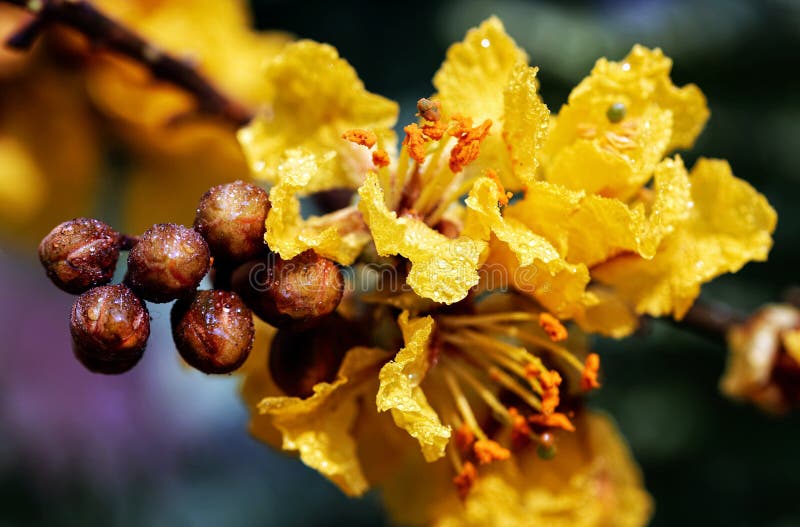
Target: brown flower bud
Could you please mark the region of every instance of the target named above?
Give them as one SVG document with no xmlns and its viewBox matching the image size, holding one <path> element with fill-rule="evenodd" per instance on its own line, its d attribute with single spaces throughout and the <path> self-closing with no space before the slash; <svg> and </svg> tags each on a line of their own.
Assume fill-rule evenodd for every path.
<svg viewBox="0 0 800 527">
<path fill-rule="evenodd" d="M 243 262 L 265 252 L 267 248 L 264 240 L 265 222 L 270 206 L 268 193 L 260 187 L 241 181 L 213 187 L 204 194 L 199 203 L 194 224 L 195 229 L 204 237 L 208 244 L 212 255 L 219 261 L 230 262 Z"/>
<path fill-rule="evenodd" d="M 192 229 L 179 225 L 168 223 L 154 225 L 143 234 L 129 253 L 126 282 L 142 299 L 159 303 L 168 302 L 191 292 L 196 288 L 208 270 L 210 256 L 208 247 L 202 236 Z"/>
<path fill-rule="evenodd" d="M 179 300 L 173 307 L 171 316 L 173 339 L 180 354 L 189 365 L 205 373 L 212 374 L 230 373 L 242 365 L 251 351 L 255 336 L 252 314 L 236 293 L 218 290 L 196 291 L 192 296 Z"/>
<path fill-rule="evenodd" d="M 119 243 L 120 235 L 108 225 L 96 219 L 78 218 L 63 223 L 54 228 L 41 242 L 38 249 L 40 261 L 45 268 L 48 276 L 57 287 L 69 293 L 79 294 L 93 287 L 108 283 L 113 275 L 119 255 Z"/>
<path fill-rule="evenodd" d="M 313 386 L 321 382 L 332 382 L 335 378 L 345 354 L 350 349 L 359 343 L 359 327 L 335 314 L 324 319 L 315 328 L 299 331 L 283 328 L 278 331 L 271 342 L 269 357 L 269 368 L 271 376 L 276 385 L 288 395 L 305 398 L 313 394 Z"/>
<path fill-rule="evenodd" d="M 74 353 L 83 365 L 93 372 L 108 374 L 118 374 L 130 370 L 142 357 L 150 331 L 149 314 L 143 302 L 125 285 L 119 284 L 93 288 L 78 297 L 72 307 L 70 322 Z"/>
<path fill-rule="evenodd" d="M 335 311 L 343 295 L 344 279 L 340 268 L 332 261 L 322 257 L 309 250 L 290 260 L 284 260 L 271 253 L 265 261 L 254 261 L 243 265 L 234 272 L 232 280 L 233 289 L 241 295 L 257 316 L 276 327 L 309 327 L 321 318 Z"/>
</svg>

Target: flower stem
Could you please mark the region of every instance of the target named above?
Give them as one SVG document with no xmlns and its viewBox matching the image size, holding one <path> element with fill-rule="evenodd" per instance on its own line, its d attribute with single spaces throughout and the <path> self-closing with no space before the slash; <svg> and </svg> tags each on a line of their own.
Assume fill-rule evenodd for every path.
<svg viewBox="0 0 800 527">
<path fill-rule="evenodd" d="M 682 320 L 673 322 L 678 328 L 685 329 L 715 341 L 724 343 L 729 329 L 734 325 L 744 322 L 747 317 L 730 306 L 721 302 L 699 298 L 686 314 Z"/>
<path fill-rule="evenodd" d="M 243 126 L 251 120 L 253 115 L 249 109 L 221 92 L 189 63 L 167 53 L 132 30 L 107 16 L 86 0 L 0 0 L 0 2 L 20 6 L 33 14 L 35 19 L 25 24 L 7 39 L 6 46 L 21 50 L 28 49 L 44 28 L 53 23 L 66 26 L 82 34 L 96 47 L 104 48 L 130 58 L 146 67 L 155 78 L 176 85 L 194 96 L 197 104 L 196 112 L 218 117 L 238 127 Z"/>
</svg>

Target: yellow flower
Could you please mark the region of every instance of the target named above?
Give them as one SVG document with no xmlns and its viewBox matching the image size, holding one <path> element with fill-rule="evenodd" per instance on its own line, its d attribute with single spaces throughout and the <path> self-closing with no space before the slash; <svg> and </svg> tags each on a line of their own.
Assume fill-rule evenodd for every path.
<svg viewBox="0 0 800 527">
<path fill-rule="evenodd" d="M 113 170 L 121 172 L 118 202 L 124 224 L 118 225 L 118 218 L 109 218 L 116 227 L 135 234 L 155 222 L 172 221 L 191 224 L 197 200 L 211 185 L 248 176 L 247 164 L 230 125 L 191 115 L 196 105 L 192 97 L 174 86 L 154 81 L 146 68 L 110 53 L 98 53 L 71 32 L 65 31 L 53 35 L 60 45 L 77 56 L 93 53 L 93 60 L 82 63 L 83 69 L 69 70 L 69 63 L 52 57 L 46 41 L 28 53 L 0 54 L 0 79 L 2 126 L 0 155 L 5 160 L 0 178 L 4 230 L 21 239 L 37 239 L 62 220 L 78 216 L 96 214 L 96 196 L 99 180 Z M 251 29 L 244 2 L 191 2 L 184 0 L 138 1 L 100 0 L 97 7 L 142 34 L 153 44 L 153 53 L 166 51 L 196 63 L 198 70 L 235 99 L 254 105 L 272 89 L 269 82 L 254 73 L 265 58 L 276 54 L 290 38 L 282 33 L 256 33 Z M 103 154 L 112 144 L 116 149 L 120 142 L 128 149 L 130 161 L 111 168 L 103 167 Z M 25 18 L 20 9 L 3 7 L 1 35 L 6 38 Z"/>
<path fill-rule="evenodd" d="M 418 515 L 400 519 L 444 525 L 644 525 L 652 508 L 637 470 L 612 426 L 602 418 L 575 414 L 564 402 L 599 386 L 600 358 L 588 350 L 583 332 L 560 321 L 570 319 L 589 332 L 622 336 L 634 330 L 640 313 L 684 315 L 705 281 L 767 254 L 776 217 L 764 198 L 731 174 L 725 162 L 701 160 L 690 174 L 673 150 L 691 146 L 709 115 L 704 98 L 695 86 L 675 87 L 669 77 L 671 62 L 659 51 L 636 47 L 621 64 L 600 60 L 556 117 L 551 115 L 538 94 L 537 70 L 493 17 L 452 47 L 433 81 L 438 93 L 418 101 L 419 121 L 404 127 L 405 137 L 395 157 L 391 142 L 396 106 L 366 91 L 352 69 L 330 47 L 304 41 L 290 46 L 265 69 L 276 90 L 271 112 L 240 132 L 239 138 L 257 175 L 272 184 L 266 241 L 285 259 L 310 248 L 359 272 L 378 262 L 402 282 L 386 291 L 375 278 L 363 291 L 349 292 L 339 311 L 367 326 L 366 346 L 348 351 L 335 379 L 317 384 L 308 400 L 285 396 L 273 383 L 253 381 L 281 373 L 261 369 L 249 374 L 245 388 L 256 433 L 274 443 L 277 429 L 283 445 L 353 495 L 384 481 L 389 497 Z M 321 217 L 302 218 L 299 199 L 311 193 L 337 187 L 357 188 L 358 203 Z M 402 485 L 404 468 L 415 481 L 430 480 L 434 489 Z M 555 461 L 542 461 L 553 453 L 554 442 L 559 446 Z M 379 341 L 388 353 L 373 348 Z"/>
<path fill-rule="evenodd" d="M 402 472 L 384 487 L 384 499 L 395 519 L 406 524 L 432 525 L 437 527 L 462 526 L 565 526 L 599 527 L 608 525 L 630 527 L 646 525 L 652 513 L 652 500 L 643 487 L 641 474 L 612 421 L 601 414 L 587 413 L 576 420 L 577 432 L 560 442 L 557 455 L 551 460 L 540 459 L 530 447 L 521 451 L 509 461 L 493 464 L 475 482 L 468 496 L 462 501 L 452 486 L 447 485 L 448 470 L 427 469 L 425 478 L 419 477 L 421 466 L 408 463 Z"/>
<path fill-rule="evenodd" d="M 704 96 L 695 85 L 679 88 L 673 85 L 669 77 L 671 62 L 659 49 L 651 50 L 637 45 L 622 62 L 611 62 L 605 59 L 599 59 L 590 75 L 573 90 L 568 101 L 553 120 L 549 136 L 541 153 L 546 180 L 571 188 L 622 199 L 630 198 L 651 178 L 654 168 L 666 154 L 674 149 L 691 147 L 709 115 Z"/>
<path fill-rule="evenodd" d="M 331 46 L 310 41 L 300 41 L 287 46 L 284 51 L 266 64 L 263 77 L 271 87 L 271 95 L 263 99 L 267 105 L 266 111 L 240 132 L 239 138 L 255 176 L 273 184 L 279 183 L 281 174 L 278 168 L 286 150 L 300 148 L 321 158 L 334 151 L 336 157 L 301 189 L 303 194 L 339 187 L 356 188 L 361 182 L 363 173 L 373 162 L 362 148 L 342 139 L 341 134 L 350 129 L 370 128 L 376 133 L 379 149 L 394 141 L 394 134 L 390 128 L 396 123 L 398 108 L 392 101 L 368 92 L 354 70 Z"/>
<path fill-rule="evenodd" d="M 700 285 L 723 273 L 737 271 L 747 262 L 753 260 L 765 260 L 772 243 L 771 234 L 776 226 L 776 215 L 765 198 L 745 182 L 734 177 L 727 162 L 719 160 L 700 159 L 690 174 L 691 195 L 687 213 L 675 226 L 673 233 L 665 237 L 654 257 L 648 260 L 636 255 L 620 255 L 593 269 L 593 278 L 612 287 L 618 295 L 635 307 L 636 312 L 658 316 L 672 314 L 678 319 L 682 318 L 699 294 Z"/>
</svg>

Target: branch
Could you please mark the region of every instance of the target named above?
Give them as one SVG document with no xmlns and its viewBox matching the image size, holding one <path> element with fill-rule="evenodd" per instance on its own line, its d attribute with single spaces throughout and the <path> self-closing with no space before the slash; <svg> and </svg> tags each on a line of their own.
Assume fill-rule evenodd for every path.
<svg viewBox="0 0 800 527">
<path fill-rule="evenodd" d="M 725 304 L 700 298 L 696 300 L 693 306 L 686 314 L 682 320 L 674 322 L 677 327 L 689 330 L 700 335 L 724 344 L 728 330 L 734 325 L 744 322 L 747 317 Z"/>
<path fill-rule="evenodd" d="M 6 42 L 7 46 L 16 49 L 28 49 L 47 24 L 56 23 L 74 29 L 83 35 L 93 44 L 128 57 L 145 66 L 155 78 L 175 85 L 194 95 L 199 113 L 220 117 L 238 127 L 247 124 L 253 116 L 249 109 L 220 92 L 210 81 L 199 73 L 189 64 L 165 52 L 133 31 L 103 14 L 89 2 L 84 0 L 0 0 L 0 2 L 20 6 L 34 14 L 35 18 L 15 32 Z"/>
</svg>

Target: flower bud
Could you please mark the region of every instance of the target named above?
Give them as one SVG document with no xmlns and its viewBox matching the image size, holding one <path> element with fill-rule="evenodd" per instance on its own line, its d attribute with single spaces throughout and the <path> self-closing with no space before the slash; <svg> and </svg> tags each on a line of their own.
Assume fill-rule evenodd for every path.
<svg viewBox="0 0 800 527">
<path fill-rule="evenodd" d="M 257 316 L 276 327 L 309 327 L 321 318 L 335 311 L 343 295 L 344 279 L 341 270 L 333 261 L 324 258 L 309 250 L 290 260 L 283 260 L 273 253 L 264 261 L 245 264 L 235 271 L 232 279 L 233 289 L 239 292 Z"/>
<path fill-rule="evenodd" d="M 119 257 L 119 243 L 120 235 L 108 225 L 96 219 L 78 218 L 63 223 L 54 228 L 41 242 L 38 249 L 40 261 L 45 268 L 47 275 L 56 286 L 69 293 L 79 294 L 93 287 L 106 284 L 111 280 Z"/>
<path fill-rule="evenodd" d="M 241 181 L 213 187 L 204 194 L 199 203 L 194 224 L 195 229 L 204 237 L 209 246 L 211 253 L 217 261 L 232 262 L 242 262 L 255 257 L 267 249 L 264 239 L 265 229 L 265 222 L 270 206 L 268 193 L 260 187 Z"/>
<path fill-rule="evenodd" d="M 764 306 L 742 323 L 733 325 L 726 334 L 729 350 L 727 365 L 719 385 L 723 393 L 732 398 L 751 402 L 768 412 L 781 414 L 800 407 L 800 310 L 790 305 L 777 304 Z"/>
<path fill-rule="evenodd" d="M 70 322 L 74 353 L 83 365 L 93 372 L 108 374 L 118 374 L 130 370 L 142 357 L 150 331 L 150 323 L 148 311 L 142 301 L 125 285 L 119 284 L 93 288 L 78 297 L 72 307 Z"/>
<path fill-rule="evenodd" d="M 144 233 L 129 252 L 126 282 L 138 296 L 146 300 L 159 303 L 168 302 L 191 292 L 196 288 L 208 270 L 210 256 L 208 247 L 202 236 L 192 229 L 179 225 L 169 223 L 154 225 Z"/>
<path fill-rule="evenodd" d="M 173 339 L 180 354 L 189 365 L 205 373 L 212 374 L 230 373 L 242 365 L 251 351 L 255 336 L 252 314 L 236 293 L 218 290 L 196 291 L 192 296 L 179 300 L 173 307 L 171 316 Z"/>
<path fill-rule="evenodd" d="M 269 357 L 269 368 L 271 376 L 276 385 L 288 395 L 305 398 L 313 395 L 313 386 L 321 382 L 333 382 L 346 352 L 359 343 L 359 328 L 339 315 L 335 314 L 324 319 L 313 329 L 299 331 L 283 328 L 278 331 L 271 342 Z"/>
</svg>

